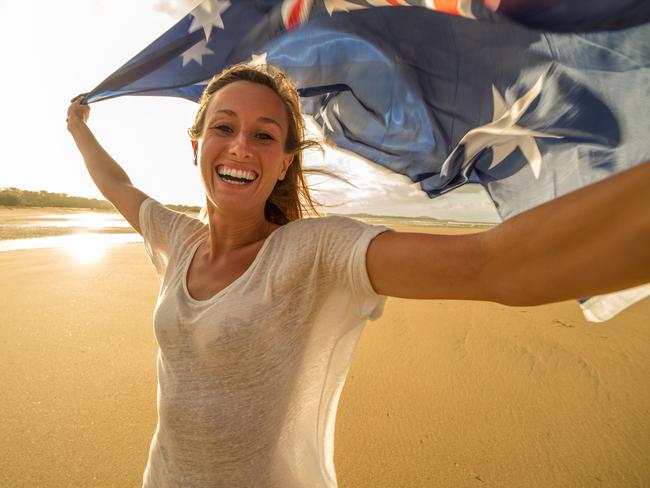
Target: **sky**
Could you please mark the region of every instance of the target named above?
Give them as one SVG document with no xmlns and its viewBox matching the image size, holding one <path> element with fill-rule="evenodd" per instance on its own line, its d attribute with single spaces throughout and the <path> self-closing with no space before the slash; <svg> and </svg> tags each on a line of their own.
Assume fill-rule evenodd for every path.
<svg viewBox="0 0 650 488">
<path fill-rule="evenodd" d="M 0 120 L 0 187 L 16 187 L 29 190 L 44 190 L 102 199 L 83 166 L 83 161 L 66 129 L 65 118 L 70 99 L 93 88 L 185 15 L 199 2 L 194 0 L 66 0 L 62 2 L 0 0 L 0 38 L 4 69 L 0 81 L 0 102 L 2 109 Z M 193 121 L 197 105 L 186 100 L 162 97 L 127 96 L 92 104 L 89 125 L 102 145 L 126 171 L 135 185 L 153 197 L 165 203 L 201 205 L 204 200 L 198 170 L 192 165 L 192 151 L 186 131 Z M 411 180 L 344 152 L 326 147 L 324 155 L 313 153 L 306 157 L 306 165 L 326 168 L 345 177 L 353 186 L 330 180 L 312 180 L 316 198 L 325 204 L 327 213 L 363 213 L 460 220 L 494 222 L 499 220 L 492 203 L 479 185 L 470 185 L 431 200 Z"/>
</svg>

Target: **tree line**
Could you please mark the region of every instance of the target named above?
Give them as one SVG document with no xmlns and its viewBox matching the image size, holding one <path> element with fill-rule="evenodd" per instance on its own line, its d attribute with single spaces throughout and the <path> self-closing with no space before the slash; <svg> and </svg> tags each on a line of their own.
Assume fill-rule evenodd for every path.
<svg viewBox="0 0 650 488">
<path fill-rule="evenodd" d="M 42 190 L 36 191 L 23 190 L 18 188 L 0 188 L 0 206 L 15 207 L 49 207 L 80 208 L 106 210 L 115 208 L 108 201 L 98 199 L 67 195 L 66 193 L 55 193 Z M 166 205 L 167 207 L 177 211 L 186 212 L 197 212 L 201 209 L 197 206 L 177 205 Z"/>
</svg>

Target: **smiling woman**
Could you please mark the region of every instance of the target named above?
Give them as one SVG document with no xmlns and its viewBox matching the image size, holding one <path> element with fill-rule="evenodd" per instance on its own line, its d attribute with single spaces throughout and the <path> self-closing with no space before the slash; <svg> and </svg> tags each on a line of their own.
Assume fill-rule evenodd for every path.
<svg viewBox="0 0 650 488">
<path fill-rule="evenodd" d="M 266 203 L 276 186 L 281 187 L 294 155 L 285 150 L 284 142 L 287 137 L 287 118 L 282 104 L 271 89 L 248 81 L 238 81 L 227 85 L 212 96 L 206 110 L 206 119 L 199 141 L 193 141 L 194 151 L 200 155 L 198 159 L 207 198 L 209 202 L 208 211 L 216 214 L 217 220 L 240 218 L 250 213 L 253 208 L 267 207 L 266 214 L 273 214 L 271 204 Z M 234 201 L 240 204 L 233 206 Z"/>
<path fill-rule="evenodd" d="M 68 127 L 97 186 L 140 234 L 162 282 L 153 321 L 158 346 L 158 422 L 144 475 L 144 487 L 177 487 L 254 486 L 274 488 L 337 487 L 333 458 L 334 424 L 341 390 L 364 324 L 381 316 L 386 297 L 484 300 L 516 305 L 540 304 L 628 287 L 650 281 L 650 223 L 646 217 L 650 212 L 650 162 L 520 215 L 485 232 L 461 235 L 433 235 L 399 232 L 342 217 L 300 218 L 312 204 L 301 169 L 302 149 L 309 145 L 299 113 L 298 95 L 286 76 L 273 67 L 238 65 L 215 77 L 208 85 L 190 135 L 205 192 L 207 218 L 206 223 L 168 209 L 133 186 L 123 169 L 103 150 L 86 124 L 90 109 L 75 99 L 68 110 Z"/>
<path fill-rule="evenodd" d="M 371 238 L 386 229 L 346 219 L 300 219 L 305 210 L 314 209 L 301 170 L 302 149 L 316 143 L 306 139 L 296 91 L 284 74 L 273 68 L 238 66 L 215 78 L 208 88 L 191 135 L 205 191 L 208 218 L 206 224 L 169 210 L 134 187 L 123 169 L 104 151 L 85 124 L 90 110 L 75 100 L 68 111 L 68 126 L 99 189 L 144 237 L 145 246 L 163 281 L 154 321 L 157 341 L 161 349 L 159 419 L 144 477 L 144 486 L 336 486 L 333 462 L 333 426 L 338 400 L 353 348 L 364 320 L 379 314 L 383 300 L 371 288 L 365 268 L 365 251 Z M 187 336 L 180 331 L 188 326 L 194 331 Z M 233 184 L 233 178 L 246 180 Z"/>
<path fill-rule="evenodd" d="M 199 143 L 204 144 L 208 140 L 219 146 L 219 141 L 233 140 L 241 145 L 238 149 L 247 153 L 254 149 L 264 154 L 264 160 L 268 159 L 273 151 L 281 152 L 283 164 L 273 183 L 273 189 L 265 204 L 265 216 L 268 220 L 280 225 L 301 217 L 306 212 L 317 213 L 314 201 L 309 193 L 303 170 L 303 150 L 321 146 L 317 141 L 307 138 L 305 123 L 300 111 L 300 102 L 294 85 L 282 71 L 267 65 L 254 70 L 245 65 L 238 65 L 226 70 L 213 78 L 205 90 L 199 102 L 200 106 L 193 125 L 188 131 L 194 148 L 194 163 L 198 164 L 197 158 Z M 227 164 L 219 164 L 214 169 L 218 174 L 234 176 L 233 171 L 251 171 L 256 176 L 250 182 L 260 177 L 260 172 L 231 156 Z M 202 169 L 204 185 L 207 178 Z"/>
</svg>

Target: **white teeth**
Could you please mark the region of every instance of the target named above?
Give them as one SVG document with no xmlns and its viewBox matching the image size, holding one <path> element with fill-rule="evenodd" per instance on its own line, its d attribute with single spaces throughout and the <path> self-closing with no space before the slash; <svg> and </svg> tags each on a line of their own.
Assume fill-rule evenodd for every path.
<svg viewBox="0 0 650 488">
<path fill-rule="evenodd" d="M 229 176 L 250 181 L 255 180 L 257 176 L 254 172 L 222 166 L 217 167 L 217 173 L 221 176 Z M 243 182 L 235 182 L 229 179 L 229 182 L 243 184 Z"/>
</svg>

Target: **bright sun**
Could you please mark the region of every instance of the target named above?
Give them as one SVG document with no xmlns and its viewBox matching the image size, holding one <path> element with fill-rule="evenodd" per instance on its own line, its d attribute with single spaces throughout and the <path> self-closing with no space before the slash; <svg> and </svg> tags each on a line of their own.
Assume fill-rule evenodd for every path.
<svg viewBox="0 0 650 488">
<path fill-rule="evenodd" d="M 68 236 L 70 238 L 65 244 L 65 249 L 72 254 L 77 261 L 83 264 L 87 264 L 95 262 L 99 260 L 105 255 L 108 244 L 101 234 L 90 233 L 81 233 Z"/>
</svg>

